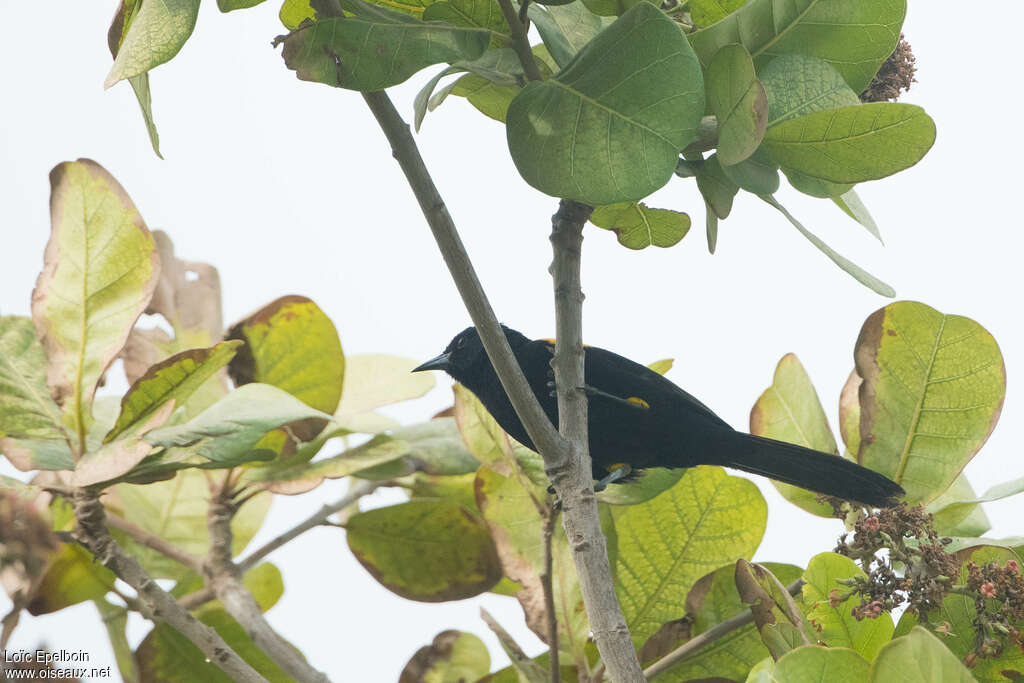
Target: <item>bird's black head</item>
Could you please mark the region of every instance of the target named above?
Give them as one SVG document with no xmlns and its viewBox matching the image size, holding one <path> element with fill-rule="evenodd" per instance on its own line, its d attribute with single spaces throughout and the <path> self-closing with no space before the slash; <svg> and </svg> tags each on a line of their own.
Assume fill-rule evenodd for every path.
<svg viewBox="0 0 1024 683">
<path fill-rule="evenodd" d="M 429 370 L 444 370 L 455 379 L 469 386 L 475 378 L 491 377 L 494 373 L 478 332 L 475 327 L 469 327 L 456 335 L 441 354 L 415 368 L 413 372 Z M 528 338 L 516 331 L 502 325 L 502 329 L 513 351 L 518 347 L 529 342 Z"/>
</svg>

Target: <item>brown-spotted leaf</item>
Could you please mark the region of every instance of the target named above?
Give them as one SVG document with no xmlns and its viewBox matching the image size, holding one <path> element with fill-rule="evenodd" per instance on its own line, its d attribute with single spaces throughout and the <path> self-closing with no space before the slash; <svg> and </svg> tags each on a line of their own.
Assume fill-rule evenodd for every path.
<svg viewBox="0 0 1024 683">
<path fill-rule="evenodd" d="M 766 647 L 776 661 L 787 652 L 803 645 L 815 644 L 817 640 L 813 627 L 807 623 L 795 601 L 786 588 L 770 571 L 760 565 L 741 559 L 736 562 L 735 583 L 742 601 L 750 606 L 756 626 Z"/>
<path fill-rule="evenodd" d="M 153 237 L 126 191 L 109 172 L 92 160 L 59 163 L 51 172 L 51 234 L 44 256 L 44 266 L 32 295 L 32 316 L 49 363 L 47 381 L 54 397 L 64 411 L 66 423 L 82 445 L 91 420 L 91 403 L 101 376 L 121 351 L 132 327 L 149 302 L 157 282 L 160 264 Z"/>
<path fill-rule="evenodd" d="M 907 492 L 905 499 L 909 504 L 930 502 L 944 492 L 986 441 L 999 416 L 1005 393 L 1006 374 L 1002 356 L 994 337 L 977 322 L 962 316 L 945 314 L 918 302 L 900 301 L 878 310 L 865 321 L 855 348 L 856 371 L 864 380 L 859 389 L 860 419 L 858 461 L 900 483 Z"/>
<path fill-rule="evenodd" d="M 476 636 L 470 633 L 453 630 L 446 630 L 436 635 L 431 644 L 420 648 L 409 661 L 400 674 L 399 683 L 430 683 L 434 681 L 475 681 L 486 676 L 490 670 L 490 655 L 484 643 Z"/>
</svg>

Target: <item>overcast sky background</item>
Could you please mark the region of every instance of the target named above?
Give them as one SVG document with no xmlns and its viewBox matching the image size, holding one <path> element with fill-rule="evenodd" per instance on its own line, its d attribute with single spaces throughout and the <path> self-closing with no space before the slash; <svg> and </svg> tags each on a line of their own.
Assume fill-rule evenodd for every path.
<svg viewBox="0 0 1024 683">
<path fill-rule="evenodd" d="M 309 295 L 333 318 L 347 353 L 380 352 L 426 360 L 469 322 L 416 204 L 379 129 L 357 93 L 297 81 L 269 42 L 283 30 L 276 17 L 279 2 L 223 16 L 205 1 L 195 33 L 176 59 L 152 72 L 153 105 L 166 161 L 153 156 L 130 85 L 101 88 L 111 61 L 104 37 L 116 3 L 50 2 L 44 18 L 35 4 L 0 0 L 5 35 L 0 44 L 0 207 L 0 313 L 25 315 L 49 233 L 47 172 L 60 161 L 90 156 L 123 183 L 151 228 L 168 231 L 181 258 L 211 262 L 220 269 L 228 325 L 283 294 Z M 1002 420 L 984 449 L 965 471 L 977 490 L 1023 475 L 1024 403 L 1017 388 L 1024 359 L 1021 256 L 1019 43 L 1024 7 L 1008 1 L 985 3 L 968 12 L 954 3 L 913 0 L 904 29 L 918 59 L 918 82 L 903 101 L 923 105 L 938 125 L 938 143 L 916 168 L 857 188 L 882 230 L 884 247 L 830 203 L 781 189 L 779 200 L 834 248 L 895 287 L 899 296 L 976 319 L 1001 345 L 1009 380 Z M 647 201 L 650 205 L 689 211 L 695 227 L 675 248 L 627 251 L 607 232 L 588 226 L 584 246 L 585 328 L 587 341 L 644 362 L 675 357 L 670 375 L 736 427 L 746 429 L 750 409 L 785 352 L 795 352 L 808 370 L 834 426 L 839 392 L 852 366 L 852 348 L 864 318 L 887 302 L 840 271 L 770 207 L 744 194 L 720 229 L 717 255 L 708 255 L 703 232 L 703 206 L 692 181 L 675 180 Z M 469 630 L 488 642 L 495 665 L 507 661 L 477 613 L 483 604 L 534 654 L 543 647 L 525 628 L 516 600 L 494 596 L 438 605 L 408 602 L 386 591 L 353 559 L 339 529 L 311 532 L 271 557 L 284 573 L 286 594 L 267 617 L 316 666 L 338 681 L 395 681 L 407 658 L 444 628 Z M 557 203 L 521 182 L 507 154 L 503 128 L 454 96 L 427 118 L 417 140 L 501 319 L 531 336 L 549 336 L 554 328 L 547 232 Z M 765 480 L 754 478 L 769 502 L 768 531 L 755 559 L 799 563 L 832 548 L 841 524 L 806 514 L 784 501 Z M 10 646 L 33 648 L 43 639 L 53 648 L 90 650 L 96 667 L 115 663 L 93 606 L 82 605 L 40 619 L 24 618 Z M 270 538 L 339 496 L 345 486 L 332 481 L 309 495 L 277 500 L 256 543 Z M 407 422 L 425 419 L 451 402 L 450 383 L 439 376 L 434 392 L 391 413 Z M 996 537 L 1024 533 L 1019 501 L 986 505 Z M 400 112 L 411 120 L 413 96 L 436 66 L 391 92 Z M 142 640 L 150 625 L 137 619 L 131 625 L 132 642 Z M 376 494 L 370 504 L 398 501 L 398 494 Z"/>
</svg>

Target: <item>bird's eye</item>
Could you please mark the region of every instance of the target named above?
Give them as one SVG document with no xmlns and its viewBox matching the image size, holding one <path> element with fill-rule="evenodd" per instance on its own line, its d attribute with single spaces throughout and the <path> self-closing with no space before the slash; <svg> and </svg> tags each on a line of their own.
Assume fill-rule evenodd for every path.
<svg viewBox="0 0 1024 683">
<path fill-rule="evenodd" d="M 466 342 L 466 340 L 464 337 L 459 339 L 458 340 L 456 344 L 456 349 L 460 349 L 464 347 Z"/>
</svg>

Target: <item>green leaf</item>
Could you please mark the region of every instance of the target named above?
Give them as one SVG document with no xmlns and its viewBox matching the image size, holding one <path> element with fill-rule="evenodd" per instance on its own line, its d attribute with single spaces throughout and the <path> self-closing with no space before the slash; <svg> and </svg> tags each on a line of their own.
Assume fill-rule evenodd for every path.
<svg viewBox="0 0 1024 683">
<path fill-rule="evenodd" d="M 17 468 L 22 471 L 27 471 L 36 469 L 45 470 L 68 470 L 74 468 L 74 459 L 67 441 L 60 439 L 20 439 L 4 437 L 0 437 L 0 452 Z"/>
<path fill-rule="evenodd" d="M 780 165 L 814 177 L 837 183 L 854 183 L 882 178 L 915 165 L 927 152 L 935 140 L 935 123 L 919 106 L 899 103 L 877 102 L 822 111 L 793 118 L 771 127 L 765 135 L 764 144 L 767 151 Z"/>
<path fill-rule="evenodd" d="M 313 20 L 317 14 L 310 6 L 310 0 L 284 0 L 278 15 L 281 22 L 284 26 L 290 30 L 296 30 L 305 19 Z"/>
<path fill-rule="evenodd" d="M 848 377 L 841 391 L 839 402 L 839 431 L 846 448 L 847 457 L 855 457 L 859 448 L 860 440 L 859 424 L 860 418 L 859 387 L 863 381 L 854 368 Z"/>
<path fill-rule="evenodd" d="M 77 463 L 70 482 L 75 487 L 94 486 L 103 482 L 110 482 L 130 471 L 154 450 L 153 446 L 137 437 L 133 436 L 116 440 L 88 453 Z M 166 404 L 163 409 L 154 414 L 151 423 L 155 425 L 163 424 L 169 418 L 174 405 L 173 401 Z M 146 431 L 150 428 L 148 424 L 140 431 Z"/>
<path fill-rule="evenodd" d="M 747 0 L 691 0 L 686 6 L 689 11 L 691 19 L 695 26 L 702 28 L 709 26 L 721 20 L 744 5 Z"/>
<path fill-rule="evenodd" d="M 705 202 L 706 230 L 706 236 L 709 253 L 714 255 L 718 238 L 718 229 L 719 219 L 715 214 L 709 203 Z"/>
<path fill-rule="evenodd" d="M 783 167 L 782 170 L 792 187 L 802 193 L 813 197 L 830 199 L 840 197 L 851 191 L 854 185 L 849 183 L 843 184 L 833 183 Z"/>
<path fill-rule="evenodd" d="M 717 154 L 713 154 L 697 167 L 696 174 L 697 185 L 709 211 L 718 219 L 726 219 L 731 212 L 734 199 L 738 191 L 739 187 L 725 172 L 718 159 Z"/>
<path fill-rule="evenodd" d="M 36 616 L 51 613 L 81 602 L 102 598 L 113 587 L 115 579 L 113 572 L 95 561 L 92 555 L 81 546 L 70 544 L 61 544 L 58 549 L 50 558 L 42 572 L 27 608 L 29 613 Z"/>
<path fill-rule="evenodd" d="M 111 504 L 113 511 L 146 531 L 156 535 L 197 557 L 204 557 L 209 549 L 209 537 L 206 520 L 209 503 L 209 487 L 204 473 L 194 470 L 186 470 L 177 474 L 173 479 L 145 485 L 119 484 L 113 489 L 116 503 Z M 233 536 L 232 555 L 240 553 L 260 528 L 272 501 L 272 495 L 260 494 L 243 504 L 231 522 Z M 182 579 L 190 570 L 149 548 L 138 544 L 115 529 L 115 538 L 156 578 Z"/>
<path fill-rule="evenodd" d="M 733 165 L 751 156 L 759 146 L 765 133 L 769 115 L 769 102 L 764 87 L 756 75 L 750 54 L 740 45 L 732 44 L 721 48 L 707 67 L 706 76 L 707 103 L 710 110 L 717 118 L 719 136 L 717 154 L 720 164 Z"/>
<path fill-rule="evenodd" d="M 420 648 L 404 667 L 400 676 L 401 681 L 443 682 L 452 681 L 476 681 L 487 676 L 490 670 L 490 656 L 486 646 L 478 637 L 470 633 L 454 630 L 444 630 L 435 637 L 431 645 Z"/>
<path fill-rule="evenodd" d="M 122 680 L 128 683 L 135 683 L 139 679 L 132 649 L 126 634 L 128 609 L 111 603 L 102 598 L 98 598 L 93 601 L 96 606 L 107 633 Z"/>
<path fill-rule="evenodd" d="M 842 594 L 849 593 L 849 587 L 839 581 L 856 577 L 866 578 L 866 574 L 849 558 L 832 553 L 822 553 L 812 558 L 803 576 L 805 583 L 802 590 L 803 601 L 809 610 L 807 617 L 819 628 L 818 639 L 832 647 L 850 648 L 870 661 L 892 637 L 894 626 L 891 616 L 886 612 L 874 619 L 866 618 L 858 621 L 851 613 L 851 609 L 860 598 L 852 597 L 833 607 L 830 603 L 830 592 L 835 590 Z"/>
<path fill-rule="evenodd" d="M 153 118 L 149 76 L 148 71 L 128 79 L 139 103 L 152 147 L 158 158 L 163 158 L 159 150 L 159 136 Z M 108 32 L 108 46 L 112 56 L 116 58 L 122 43 L 134 19 L 139 6 L 139 0 L 122 0 L 115 14 Z"/>
<path fill-rule="evenodd" d="M 46 381 L 47 361 L 31 319 L 20 316 L 0 316 L 0 442 L 6 437 L 22 438 L 63 439 L 65 435 L 61 423 L 60 410 L 51 397 Z"/>
<path fill-rule="evenodd" d="M 449 86 L 435 97 L 430 97 L 440 80 L 449 75 L 467 71 L 475 78 L 479 78 L 481 82 L 497 88 L 510 88 L 511 92 L 508 97 L 508 102 L 518 92 L 520 79 L 523 75 L 522 67 L 514 50 L 510 48 L 498 48 L 489 50 L 477 60 L 457 62 L 435 75 L 417 94 L 414 100 L 414 130 L 419 130 L 427 111 L 435 109 L 446 96 L 449 89 L 454 90 L 457 81 Z"/>
<path fill-rule="evenodd" d="M 814 112 L 861 104 L 858 95 L 846 82 L 834 66 L 821 59 L 804 54 L 790 54 L 771 59 L 758 74 L 766 91 L 769 108 L 768 126 L 772 127 L 793 118 Z"/>
<path fill-rule="evenodd" d="M 398 425 L 394 421 L 374 412 L 378 408 L 423 396 L 435 386 L 435 380 L 431 373 L 411 373 L 418 361 L 382 354 L 365 354 L 348 356 L 341 399 L 334 415 L 335 424 L 350 431 L 372 433 L 386 430 Z"/>
<path fill-rule="evenodd" d="M 698 467 L 688 471 L 674 487 L 644 504 L 612 508 L 618 540 L 618 550 L 616 564 L 617 588 L 621 605 L 635 642 L 642 642 L 667 622 L 685 613 L 684 597 L 693 584 L 709 569 L 752 555 L 763 535 L 767 511 L 763 497 L 751 481 L 727 475 L 718 467 Z"/>
<path fill-rule="evenodd" d="M 787 683 L 863 683 L 867 678 L 870 666 L 868 660 L 852 650 L 840 647 L 823 648 L 812 644 L 795 649 L 779 659 L 775 666 L 772 680 L 783 681 Z"/>
<path fill-rule="evenodd" d="M 819 238 L 808 230 L 780 204 L 772 196 L 761 196 L 761 199 L 781 212 L 797 230 L 837 265 L 859 282 L 882 296 L 891 297 L 895 296 L 895 290 L 889 285 L 883 282 L 836 252 Z"/>
<path fill-rule="evenodd" d="M 751 156 L 737 164 L 728 166 L 722 166 L 721 169 L 726 178 L 740 188 L 757 195 L 773 194 L 778 190 L 780 183 L 778 171 L 779 167 L 764 150 L 763 145 Z"/>
<path fill-rule="evenodd" d="M 477 28 L 487 30 L 495 34 L 491 40 L 491 44 L 508 45 L 510 30 L 501 11 L 500 5 L 493 0 L 440 0 L 427 6 L 422 15 L 423 21 L 442 21 L 455 26 L 467 28 Z"/>
<path fill-rule="evenodd" d="M 440 23 L 428 23 L 402 13 L 352 0 L 348 0 L 358 9 L 358 14 L 352 17 L 323 19 L 313 24 L 302 26 L 284 38 L 283 56 L 287 67 L 295 71 L 299 79 L 365 92 L 381 90 L 404 81 L 421 69 L 434 64 L 478 59 L 487 48 L 491 39 L 490 31 L 455 27 Z"/>
<path fill-rule="evenodd" d="M 163 683 L 193 683 L 198 680 L 207 683 L 232 683 L 233 679 L 228 676 L 187 638 L 165 623 L 158 623 L 142 641 L 136 651 L 136 656 L 142 681 L 159 681 Z M 252 640 L 241 625 L 222 609 L 203 610 L 197 619 L 215 630 L 234 651 L 270 683 L 292 683 L 294 679 L 281 670 Z"/>
<path fill-rule="evenodd" d="M 49 363 L 48 382 L 65 415 L 65 423 L 77 437 L 81 448 L 91 420 L 91 404 L 101 376 L 118 355 L 136 321 L 152 298 L 160 266 L 153 238 L 125 190 L 104 168 L 89 159 L 61 163 L 51 171 L 51 233 L 44 259 L 44 266 L 33 293 L 32 314 Z"/>
<path fill-rule="evenodd" d="M 853 3 L 842 0 L 749 0 L 744 6 L 717 23 L 689 35 L 690 41 L 705 66 L 720 48 L 731 43 L 741 43 L 755 58 L 755 64 L 760 69 L 774 56 L 794 53 L 814 56 L 832 64 L 856 93 L 865 89 L 880 67 L 896 47 L 906 10 L 906 0 L 863 0 Z"/>
<path fill-rule="evenodd" d="M 121 80 L 141 75 L 173 58 L 180 50 L 190 36 L 195 26 L 199 8 L 199 0 L 165 0 L 161 2 L 142 2 L 123 38 L 111 69 L 104 83 L 104 87 L 108 88 Z"/>
<path fill-rule="evenodd" d="M 480 467 L 474 487 L 477 505 L 487 524 L 496 547 L 504 575 L 523 586 L 516 595 L 524 610 L 527 624 L 539 637 L 546 637 L 546 612 L 541 577 L 545 570 L 544 555 L 542 509 L 547 506 L 546 484 L 535 483 L 516 465 L 512 465 L 507 476 L 488 466 Z M 560 524 L 556 524 L 552 535 L 552 585 L 560 649 L 569 661 L 583 661 L 590 629 L 570 548 Z M 602 506 L 599 510 L 603 529 L 609 542 L 609 556 L 614 557 L 614 535 L 607 509 Z"/>
<path fill-rule="evenodd" d="M 650 208 L 642 202 L 627 202 L 616 204 L 596 207 L 589 221 L 600 228 L 611 230 L 616 233 L 619 243 L 628 248 L 638 250 L 649 246 L 668 247 L 675 245 L 684 237 L 690 228 L 691 222 L 687 214 L 673 210 Z"/>
<path fill-rule="evenodd" d="M 109 443 L 122 434 L 150 418 L 160 407 L 173 400 L 178 405 L 182 404 L 208 379 L 230 362 L 242 341 L 227 341 L 210 348 L 183 351 L 151 367 L 144 376 L 136 380 L 121 401 L 121 410 L 114 427 L 104 438 L 104 443 Z"/>
<path fill-rule="evenodd" d="M 882 243 L 882 240 L 879 229 L 873 218 L 854 190 L 852 189 L 838 197 L 831 197 L 832 201 L 844 211 L 848 215 L 864 227 Z"/>
<path fill-rule="evenodd" d="M 332 413 L 337 409 L 341 395 L 345 369 L 345 360 L 336 328 L 323 311 L 311 300 L 305 297 L 292 295 L 279 298 L 230 328 L 226 338 L 244 342 L 245 346 L 230 360 L 229 371 L 236 386 L 257 382 L 275 386 L 286 391 L 309 406 L 326 413 Z"/>
<path fill-rule="evenodd" d="M 218 7 L 221 12 L 227 12 L 239 9 L 245 9 L 253 7 L 260 4 L 266 0 L 217 0 Z"/>
<path fill-rule="evenodd" d="M 933 525 L 938 535 L 948 537 L 981 536 L 991 529 L 991 525 L 980 503 L 985 501 L 990 490 L 980 500 L 965 475 L 961 472 L 948 489 L 926 507 L 926 512 L 933 515 Z M 1011 485 L 1015 482 L 1007 482 Z"/>
<path fill-rule="evenodd" d="M 349 519 L 346 525 L 346 536 L 350 548 L 358 560 L 384 587 L 405 598 L 427 602 L 437 602 L 467 598 L 486 591 L 495 585 L 503 574 L 494 545 L 484 523 L 477 517 L 457 504 L 441 500 L 410 501 L 410 502 L 360 513 Z"/>
<path fill-rule="evenodd" d="M 937 638 L 922 627 L 917 626 L 907 635 L 895 639 L 882 648 L 871 667 L 869 683 L 972 683 L 976 680 L 952 652 Z"/>
<path fill-rule="evenodd" d="M 258 604 L 262 612 L 266 612 L 276 604 L 284 592 L 284 585 L 281 573 L 277 566 L 268 562 L 264 562 L 246 572 L 243 577 L 243 585 L 252 595 Z"/>
<path fill-rule="evenodd" d="M 229 462 L 245 454 L 269 431 L 288 423 L 310 418 L 329 419 L 329 415 L 311 408 L 286 392 L 269 385 L 255 383 L 243 386 L 232 392 L 198 416 L 185 424 L 158 428 L 145 435 L 145 440 L 155 446 L 184 449 L 190 454 L 214 462 Z"/>
<path fill-rule="evenodd" d="M 981 325 L 966 317 L 943 314 L 921 302 L 896 302 L 874 312 L 863 324 L 855 349 L 856 371 L 865 380 L 860 389 L 860 445 L 856 460 L 903 485 L 907 504 L 928 503 L 946 490 L 987 439 L 1000 415 L 1005 389 L 1006 376 L 1002 356 L 995 340 Z"/>
<path fill-rule="evenodd" d="M 528 17 L 536 27 L 541 38 L 558 67 L 563 69 L 583 47 L 611 22 L 607 19 L 598 16 L 590 11 L 582 1 L 576 0 L 566 4 L 551 6 L 544 8 L 534 5 L 528 7 Z"/>
<path fill-rule="evenodd" d="M 969 511 L 975 506 L 981 503 L 991 502 L 1017 495 L 1024 492 L 1024 478 L 1019 478 L 990 487 L 982 496 L 968 495 L 962 498 L 955 500 L 935 509 L 935 515 L 945 514 L 950 515 Z"/>
<path fill-rule="evenodd" d="M 683 468 L 675 468 L 671 469 L 655 467 L 641 470 L 638 475 L 627 482 L 614 486 L 609 486 L 597 494 L 598 501 L 611 505 L 634 505 L 646 502 L 674 486 L 687 471 Z"/>
<path fill-rule="evenodd" d="M 796 356 L 791 353 L 783 357 L 777 365 L 771 386 L 762 393 L 753 407 L 750 416 L 750 433 L 801 445 L 827 453 L 837 453 L 837 446 L 818 396 L 806 371 Z M 788 500 L 806 511 L 818 516 L 829 518 L 834 517 L 831 505 L 816 502 L 818 494 L 785 483 L 772 481 L 777 490 Z"/>
<path fill-rule="evenodd" d="M 428 107 L 431 111 L 436 108 L 451 94 L 463 97 L 480 112 L 493 119 L 504 122 L 509 104 L 521 89 L 519 85 L 523 67 L 512 49 L 508 49 L 490 50 L 477 62 L 485 61 L 492 52 L 495 56 L 494 73 L 482 76 L 472 73 L 466 74 L 430 98 Z M 542 44 L 534 46 L 532 50 L 543 78 L 548 79 L 552 72 L 553 62 L 545 46 Z M 508 79 L 514 80 L 516 84 L 501 85 Z"/>
<path fill-rule="evenodd" d="M 546 194 L 599 205 L 639 200 L 665 184 L 673 173 L 680 150 L 693 141 L 705 105 L 700 65 L 676 24 L 653 5 L 641 1 L 586 45 L 567 67 L 550 80 L 530 82 L 513 100 L 507 113 L 507 134 L 511 156 L 524 180 Z"/>
</svg>

